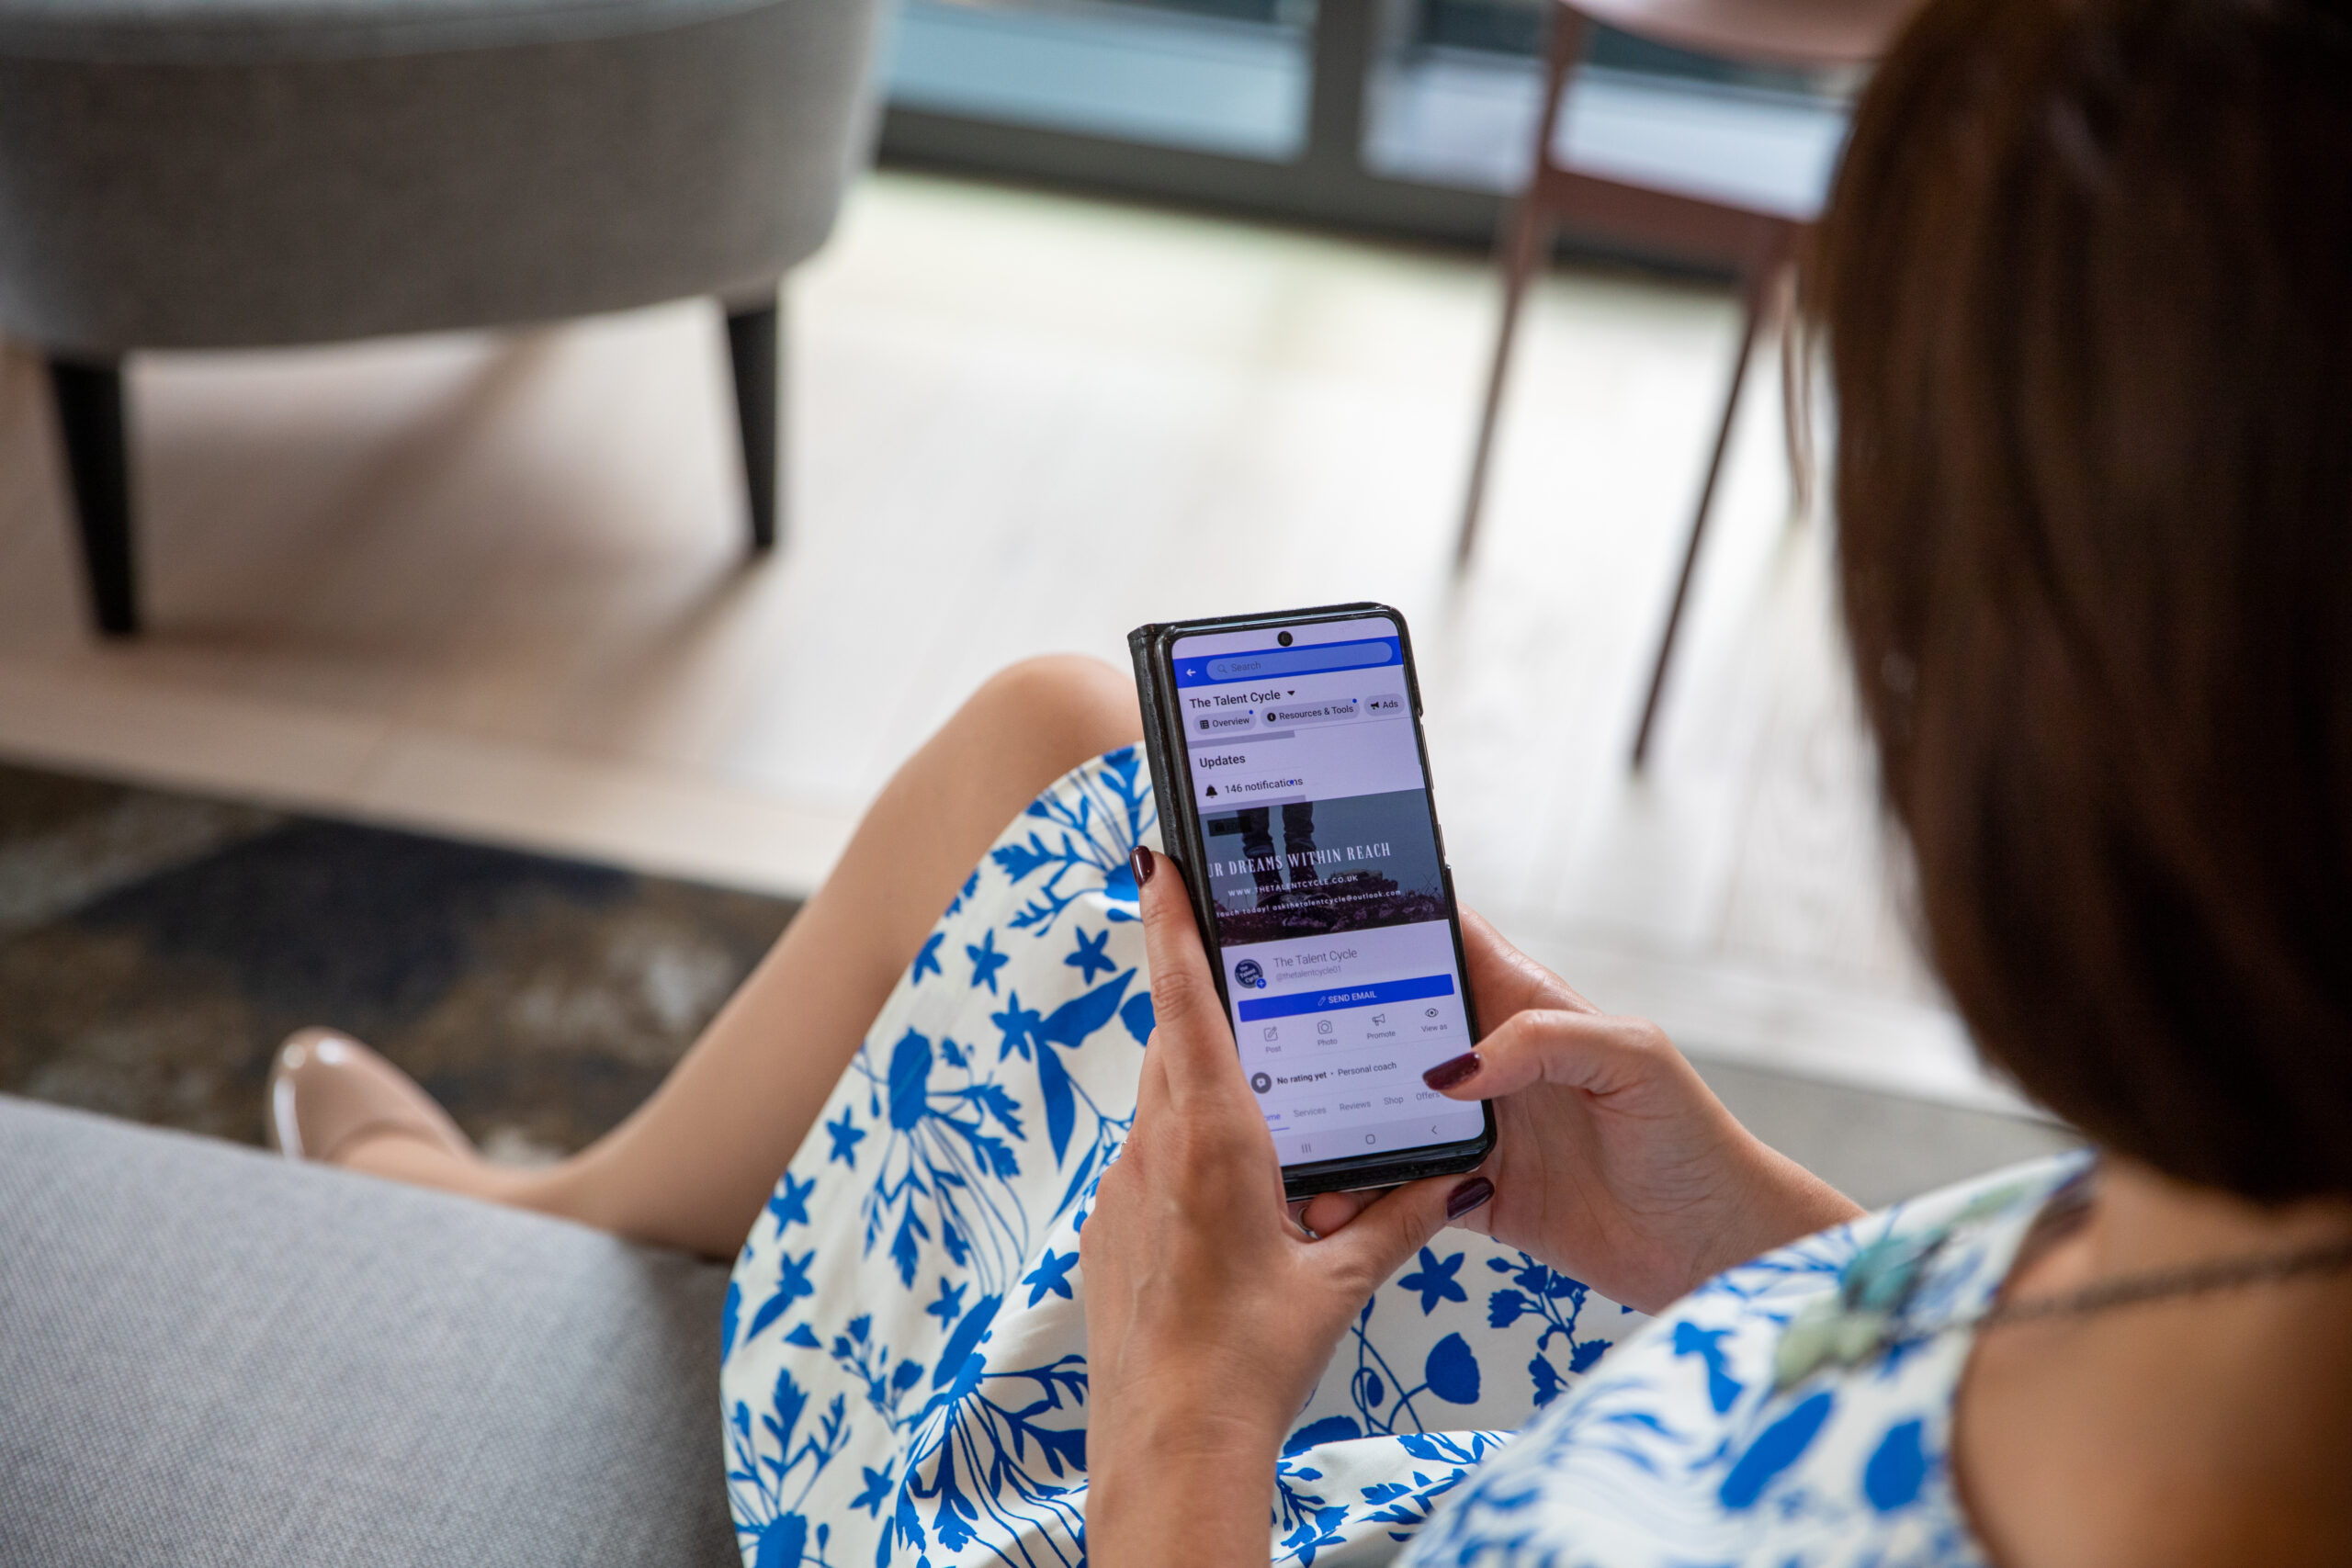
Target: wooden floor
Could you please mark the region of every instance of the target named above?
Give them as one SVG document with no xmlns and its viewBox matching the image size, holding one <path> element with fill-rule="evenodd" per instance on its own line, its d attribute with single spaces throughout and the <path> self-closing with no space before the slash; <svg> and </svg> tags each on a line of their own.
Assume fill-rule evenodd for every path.
<svg viewBox="0 0 2352 1568">
<path fill-rule="evenodd" d="M 1902 933 L 1832 625 L 1822 525 L 1792 522 L 1776 376 L 1758 366 L 1651 775 L 1630 778 L 1623 758 L 1737 324 L 1727 293 L 1624 275 L 1559 272 L 1532 298 L 1480 558 L 1457 586 L 1449 548 L 1496 299 L 1477 260 L 888 172 L 859 188 L 831 246 L 791 284 L 789 547 L 747 567 L 721 335 L 713 308 L 691 303 L 513 335 L 443 337 L 288 353 L 143 358 L 133 372 L 149 637 L 117 649 L 86 635 L 42 377 L 21 348 L 0 364 L 0 753 L 798 893 L 814 885 L 887 772 L 992 668 L 1050 649 L 1123 659 L 1125 629 L 1143 620 L 1365 597 L 1399 605 L 1416 628 L 1437 782 L 1463 895 L 1608 1006 L 1658 1017 L 1696 1054 L 1991 1108 L 2015 1103 L 1982 1074 Z"/>
</svg>

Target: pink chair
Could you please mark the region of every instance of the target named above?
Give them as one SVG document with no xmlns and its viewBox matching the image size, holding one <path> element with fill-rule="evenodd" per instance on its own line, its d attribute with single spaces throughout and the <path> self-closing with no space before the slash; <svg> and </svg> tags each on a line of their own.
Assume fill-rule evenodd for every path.
<svg viewBox="0 0 2352 1568">
<path fill-rule="evenodd" d="M 1645 764 L 1664 682 L 1749 359 L 1776 282 L 1791 268 L 1813 216 L 1580 171 L 1558 161 L 1557 133 L 1569 77 L 1581 57 L 1589 26 L 1596 21 L 1643 39 L 1746 63 L 1822 68 L 1859 65 L 1878 59 L 1912 11 L 1917 0 L 1555 0 L 1533 177 L 1513 213 L 1500 253 L 1505 299 L 1457 546 L 1457 569 L 1468 565 L 1475 545 L 1507 367 L 1527 283 L 1559 225 L 1731 269 L 1739 280 L 1745 304 L 1745 326 L 1633 750 L 1634 767 Z"/>
</svg>

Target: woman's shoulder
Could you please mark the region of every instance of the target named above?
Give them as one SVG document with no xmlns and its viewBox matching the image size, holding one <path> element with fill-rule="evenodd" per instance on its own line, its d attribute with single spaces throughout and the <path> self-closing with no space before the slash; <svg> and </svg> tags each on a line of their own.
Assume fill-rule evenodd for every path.
<svg viewBox="0 0 2352 1568">
<path fill-rule="evenodd" d="M 1861 1562 L 1952 1568 L 1984 1561 L 1956 1504 L 1947 1465 L 1952 1397 L 1969 1347 L 1965 1324 L 1992 1300 L 2035 1215 L 2086 1163 L 2076 1154 L 2010 1168 L 1864 1217 L 1774 1250 L 1709 1280 L 1612 1353 L 1579 1390 L 1543 1414 L 1486 1466 L 1416 1542 L 1415 1563 L 1523 1561 L 1622 1568 L 1696 1562 L 1815 1567 Z"/>
</svg>

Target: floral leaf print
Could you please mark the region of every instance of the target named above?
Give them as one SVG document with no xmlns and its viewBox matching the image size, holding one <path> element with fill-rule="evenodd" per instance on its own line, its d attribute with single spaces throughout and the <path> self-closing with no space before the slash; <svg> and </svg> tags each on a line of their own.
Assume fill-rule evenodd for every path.
<svg viewBox="0 0 2352 1568">
<path fill-rule="evenodd" d="M 1048 846 L 1042 834 L 1033 830 L 1026 844 L 1007 844 L 991 851 L 991 857 L 1017 886 L 1044 873 L 1021 911 L 1006 922 L 1012 930 L 1026 930 L 1040 937 L 1049 932 L 1060 915 L 1089 892 L 1098 890 L 1118 867 L 1090 837 L 1061 833 L 1057 843 Z M 1081 874 L 1075 886 L 1066 882 L 1074 874 Z M 1088 815 L 1081 801 L 1076 816 Z M 1042 801 L 1030 811 L 1037 815 Z"/>
<path fill-rule="evenodd" d="M 1424 1376 L 1428 1388 L 1440 1398 L 1457 1404 L 1475 1404 L 1479 1397 L 1480 1377 L 1478 1363 L 1467 1342 L 1457 1333 L 1448 1335 L 1431 1348 L 1425 1362 Z"/>
<path fill-rule="evenodd" d="M 748 1401 L 736 1401 L 728 1422 L 728 1476 L 739 1538 L 747 1544 L 752 1564 L 798 1563 L 808 1537 L 804 1506 L 810 1489 L 850 1438 L 843 1398 L 836 1395 L 814 1432 L 802 1433 L 801 1424 L 809 1397 L 787 1369 L 780 1372 L 765 1398 L 766 1408 L 754 1426 Z"/>
<path fill-rule="evenodd" d="M 998 993 L 996 973 L 1010 962 L 1010 955 L 998 953 L 995 948 L 995 933 L 992 928 L 985 933 L 980 943 L 966 945 L 965 953 L 974 968 L 970 983 L 971 988 L 978 988 L 984 982 L 992 996 Z"/>
<path fill-rule="evenodd" d="M 855 1168 L 855 1146 L 867 1136 L 866 1132 L 854 1125 L 849 1109 L 844 1107 L 838 1121 L 825 1123 L 826 1130 L 831 1136 L 831 1145 L 827 1163 L 838 1162 Z"/>
<path fill-rule="evenodd" d="M 887 1463 L 879 1471 L 863 1466 L 864 1488 L 851 1502 L 850 1507 L 865 1510 L 877 1518 L 883 1505 L 893 1494 L 893 1477 L 891 1466 Z"/>
<path fill-rule="evenodd" d="M 1009 1091 L 993 1082 L 977 1084 L 964 1092 L 1008 1134 L 1016 1140 L 1024 1138 L 1020 1120 L 1020 1104 Z M 964 1065 L 959 1055 L 956 1060 L 957 1065 Z"/>
<path fill-rule="evenodd" d="M 1045 1106 L 1049 1140 L 1057 1164 L 1064 1159 L 1076 1120 L 1075 1090 L 1058 1055 L 1040 1043 L 1036 1061 L 1041 1097 Z"/>
<path fill-rule="evenodd" d="M 1136 749 L 1130 745 L 1103 755 L 1099 770 L 1088 775 L 1088 782 L 1102 792 L 1123 818 L 1123 840 L 1130 849 L 1156 824 L 1156 809 L 1149 781 Z M 1131 905 L 1136 902 L 1137 893 L 1128 863 L 1122 858 L 1106 880 L 1105 896 L 1117 902 Z M 1134 916 L 1114 908 L 1111 918 L 1132 919 Z"/>
<path fill-rule="evenodd" d="M 946 1387 L 961 1374 L 992 1325 L 1001 1303 L 1001 1297 L 989 1296 L 978 1301 L 956 1326 L 944 1348 L 932 1375 L 932 1385 L 934 1390 Z"/>
<path fill-rule="evenodd" d="M 794 1301 L 812 1295 L 815 1289 L 807 1276 L 816 1255 L 812 1249 L 796 1259 L 787 1254 L 782 1256 L 777 1284 L 774 1292 L 755 1314 L 744 1337 L 746 1341 L 755 1338 L 786 1311 Z"/>
<path fill-rule="evenodd" d="M 765 1207 L 768 1213 L 775 1219 L 778 1236 L 793 1224 L 808 1224 L 808 1200 L 818 1185 L 814 1178 L 799 1182 L 786 1170 Z"/>
<path fill-rule="evenodd" d="M 930 1040 L 910 1028 L 895 1044 L 888 1071 L 889 1125 L 903 1133 L 915 1127 L 928 1112 L 929 1077 L 934 1056 Z"/>
<path fill-rule="evenodd" d="M 1545 1407 L 1555 1399 L 1565 1386 L 1565 1381 L 1547 1357 L 1539 1352 L 1526 1366 L 1533 1386 L 1533 1404 L 1538 1410 Z"/>
<path fill-rule="evenodd" d="M 1864 1495 L 1874 1509 L 1884 1514 L 1908 1506 L 1917 1500 L 1929 1467 L 1922 1443 L 1923 1421 L 1916 1417 L 1890 1427 L 1865 1466 L 1862 1481 Z"/>
<path fill-rule="evenodd" d="M 891 1260 L 897 1266 L 902 1283 L 910 1285 L 920 1261 L 922 1241 L 929 1238 L 931 1232 L 912 1206 L 909 1205 L 902 1213 L 889 1250 Z"/>
<path fill-rule="evenodd" d="M 887 1109 L 887 1134 L 876 1176 L 861 1200 L 869 1248 L 888 1231 L 891 1237 L 889 1255 L 903 1285 L 911 1290 L 925 1244 L 935 1237 L 954 1264 L 964 1264 L 978 1244 L 987 1261 L 984 1283 L 998 1289 L 1027 1240 L 1027 1224 L 1018 1206 L 1003 1201 L 1002 1182 L 1021 1173 L 1013 1144 L 1023 1139 L 1016 1100 L 965 1052 L 946 1053 L 911 1026 L 899 1033 L 884 1069 L 877 1074 L 870 1048 L 853 1060 L 851 1071 L 874 1085 Z"/>
<path fill-rule="evenodd" d="M 1325 1443 L 1355 1439 L 1363 1435 L 1356 1420 L 1345 1416 L 1332 1416 L 1303 1426 L 1286 1440 L 1282 1450 L 1283 1457 L 1293 1456 Z"/>
<path fill-rule="evenodd" d="M 1008 995 L 1006 1010 L 990 1015 L 990 1021 L 1001 1032 L 999 1058 L 1001 1063 L 1016 1052 L 1025 1060 L 1030 1055 L 1030 1044 L 1043 1021 L 1043 1013 L 1021 1007 L 1018 991 L 1014 990 Z"/>
<path fill-rule="evenodd" d="M 973 897 L 980 883 L 981 873 L 976 869 L 967 877 L 943 913 L 942 919 L 953 917 L 961 911 L 966 902 Z"/>
<path fill-rule="evenodd" d="M 1036 1307 L 1049 1292 L 1065 1299 L 1074 1299 L 1073 1290 L 1068 1277 L 1070 1269 L 1079 1260 L 1078 1253 L 1058 1254 L 1049 1248 L 1036 1269 L 1024 1277 L 1022 1282 L 1033 1286 L 1027 1305 Z"/>
<path fill-rule="evenodd" d="M 1722 1483 L 1717 1495 L 1724 1507 L 1737 1512 L 1754 1506 L 1767 1485 L 1801 1457 L 1826 1422 L 1836 1402 L 1834 1393 L 1825 1389 L 1804 1399 L 1762 1431 L 1740 1456 Z"/>
<path fill-rule="evenodd" d="M 1301 1520 L 1295 1529 L 1283 1539 L 1283 1545 L 1293 1559 L 1303 1564 L 1312 1565 L 1319 1551 L 1346 1543 L 1339 1529 L 1346 1521 L 1348 1511 L 1344 1506 L 1328 1506 L 1317 1509 Z"/>
<path fill-rule="evenodd" d="M 787 1513 L 775 1517 L 760 1533 L 753 1561 L 754 1568 L 797 1568 L 804 1560 L 808 1527 L 806 1517 L 797 1513 Z"/>
<path fill-rule="evenodd" d="M 1049 1140 L 1057 1166 L 1066 1163 L 1070 1138 L 1076 1125 L 1077 1094 L 1068 1071 L 1053 1047 L 1076 1049 L 1117 1013 L 1121 1000 L 1137 971 L 1131 970 L 1057 1007 L 1055 1011 L 1023 1032 L 1035 1041 L 1040 1095 L 1045 1108 Z"/>
<path fill-rule="evenodd" d="M 1425 1317 L 1433 1312 L 1441 1302 L 1467 1302 L 1467 1292 L 1456 1279 L 1466 1255 L 1457 1252 L 1442 1263 L 1427 1247 L 1419 1250 L 1419 1270 L 1398 1279 L 1396 1282 L 1402 1290 L 1419 1292 L 1421 1311 Z"/>
<path fill-rule="evenodd" d="M 1035 1031 L 1040 1040 L 1069 1049 L 1080 1045 L 1115 1014 L 1127 986 L 1136 974 L 1131 969 L 1113 981 L 1107 982 L 1057 1008 Z"/>
<path fill-rule="evenodd" d="M 1016 897 L 1027 900 L 1005 923 L 1040 937 L 1050 931 L 1061 914 L 1091 891 L 1107 902 L 1101 917 L 1111 923 L 1134 922 L 1137 892 L 1126 857 L 1156 822 L 1156 812 L 1138 757 L 1130 747 L 1076 772 L 1038 797 L 1024 812 L 1024 819 L 1043 821 L 1060 829 L 1050 844 L 1044 830 L 1030 829 L 1025 843 L 1009 838 L 990 851 L 989 860 L 1006 873 Z"/>
<path fill-rule="evenodd" d="M 1126 856 L 1153 819 L 1140 754 L 1131 750 L 1081 768 L 1048 789 L 967 879 L 893 991 L 745 1244 L 722 1322 L 729 1486 L 747 1568 L 792 1560 L 841 1568 L 1078 1568 L 1084 1561 L 1087 1394 L 1078 1237 L 1099 1182 L 1131 1127 L 1134 1088 L 1154 1022 Z M 1550 1374 L 1566 1393 L 1601 1342 L 1573 1327 L 1584 1289 L 1477 1236 L 1426 1249 L 1357 1313 L 1354 1357 L 1340 1356 L 1297 1420 L 1278 1471 L 1272 1558 L 1323 1568 L 1392 1552 L 1478 1472 L 1480 1436 L 1419 1428 L 1509 1421 L 1498 1398 L 1526 1405 L 1528 1383 L 1514 1373 L 1548 1334 Z M 1505 1329 L 1487 1328 L 1495 1286 L 1527 1303 Z M 943 982 L 949 953 L 966 960 L 962 984 Z"/>
<path fill-rule="evenodd" d="M 1506 1329 L 1531 1315 L 1542 1325 L 1535 1342 L 1536 1354 L 1527 1364 L 1536 1408 L 1546 1407 L 1566 1385 L 1567 1378 L 1589 1371 L 1610 1347 L 1610 1341 L 1580 1337 L 1578 1330 L 1590 1289 L 1581 1282 L 1551 1269 L 1521 1252 L 1514 1258 L 1493 1257 L 1486 1260 L 1490 1270 L 1514 1277 L 1515 1288 L 1498 1289 L 1488 1295 L 1486 1322 L 1490 1329 Z M 1568 1352 L 1566 1375 L 1544 1353 L 1557 1340 L 1565 1340 Z"/>
<path fill-rule="evenodd" d="M 1081 983 L 1091 985 L 1098 970 L 1106 973 L 1115 971 L 1118 966 L 1115 961 L 1107 956 L 1106 951 L 1111 932 L 1106 929 L 1091 941 L 1082 929 L 1076 929 L 1076 949 L 1063 959 L 1064 965 L 1080 969 Z"/>
<path fill-rule="evenodd" d="M 1716 1414 L 1727 1413 L 1744 1391 L 1744 1384 L 1730 1374 L 1721 1341 L 1731 1332 L 1728 1327 L 1707 1329 L 1687 1320 L 1675 1324 L 1671 1352 L 1677 1357 L 1697 1356 L 1705 1369 L 1710 1400 Z"/>
</svg>

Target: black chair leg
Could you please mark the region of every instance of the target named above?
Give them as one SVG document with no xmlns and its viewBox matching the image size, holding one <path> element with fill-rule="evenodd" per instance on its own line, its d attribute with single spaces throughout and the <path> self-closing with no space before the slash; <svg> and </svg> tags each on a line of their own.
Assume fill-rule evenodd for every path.
<svg viewBox="0 0 2352 1568">
<path fill-rule="evenodd" d="M 120 363 L 90 363 L 51 358 L 48 366 L 80 531 L 92 615 L 100 632 L 111 637 L 130 637 L 139 632 L 125 393 Z"/>
<path fill-rule="evenodd" d="M 746 479 L 752 550 L 762 553 L 772 550 L 778 541 L 778 501 L 781 299 L 775 303 L 728 312 L 727 326 Z"/>
</svg>

